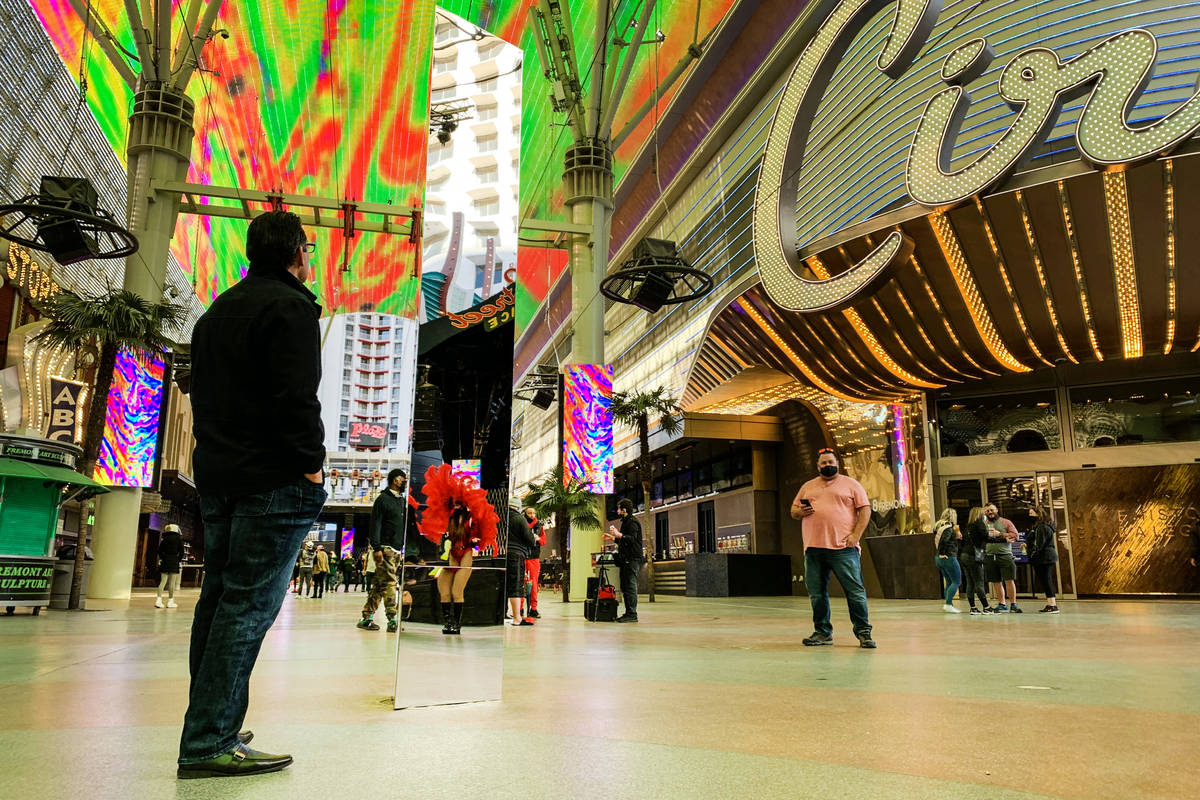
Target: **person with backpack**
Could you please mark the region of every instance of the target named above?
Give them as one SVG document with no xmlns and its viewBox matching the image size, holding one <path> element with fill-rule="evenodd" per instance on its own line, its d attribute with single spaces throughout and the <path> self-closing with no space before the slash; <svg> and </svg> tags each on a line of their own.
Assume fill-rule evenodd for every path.
<svg viewBox="0 0 1200 800">
<path fill-rule="evenodd" d="M 1056 600 L 1055 577 L 1055 564 L 1059 561 L 1055 542 L 1056 532 L 1050 517 L 1044 508 L 1039 506 L 1031 509 L 1029 513 L 1032 522 L 1032 526 L 1027 536 L 1026 551 L 1036 579 L 1041 584 L 1046 595 L 1046 605 L 1039 613 L 1059 614 Z"/>
<path fill-rule="evenodd" d="M 945 582 L 943 611 L 947 613 L 962 613 L 952 603 L 961 583 L 962 577 L 957 557 L 961 535 L 957 526 L 957 511 L 952 508 L 946 508 L 935 525 L 934 529 L 936 549 L 936 564 Z"/>
<path fill-rule="evenodd" d="M 995 608 L 989 605 L 984 577 L 984 563 L 985 549 L 988 539 L 988 532 L 984 519 L 983 507 L 976 506 L 970 510 L 966 529 L 960 543 L 959 554 L 960 567 L 963 574 L 970 611 L 973 615 L 998 613 Z M 982 608 L 976 608 L 976 597 L 980 600 Z"/>
</svg>

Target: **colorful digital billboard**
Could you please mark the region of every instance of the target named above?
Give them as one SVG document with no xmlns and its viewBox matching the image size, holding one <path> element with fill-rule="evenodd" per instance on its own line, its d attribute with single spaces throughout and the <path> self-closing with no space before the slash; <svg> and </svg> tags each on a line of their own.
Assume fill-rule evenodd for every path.
<svg viewBox="0 0 1200 800">
<path fill-rule="evenodd" d="M 481 481 L 481 459 L 454 459 L 452 462 L 452 473 L 457 477 L 473 479 L 477 487 Z"/>
<path fill-rule="evenodd" d="M 343 558 L 353 555 L 355 531 L 353 527 L 343 529 L 340 541 L 340 556 Z"/>
<path fill-rule="evenodd" d="M 94 478 L 104 485 L 147 488 L 153 486 L 159 446 L 160 423 L 163 410 L 165 363 L 160 356 L 140 362 L 135 356 L 123 351 L 117 357 L 112 386 L 108 394 L 105 427 Z"/>
<path fill-rule="evenodd" d="M 613 492 L 613 452 L 614 444 L 612 406 L 613 386 L 613 369 L 611 365 L 583 365 L 568 365 L 564 371 L 562 403 L 563 413 L 563 462 L 564 478 L 574 479 L 594 493 L 607 494 Z"/>
</svg>

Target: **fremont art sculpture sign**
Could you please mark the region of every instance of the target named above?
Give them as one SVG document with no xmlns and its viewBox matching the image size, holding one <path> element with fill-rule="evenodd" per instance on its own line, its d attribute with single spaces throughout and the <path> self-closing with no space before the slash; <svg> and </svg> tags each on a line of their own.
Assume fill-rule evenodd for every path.
<svg viewBox="0 0 1200 800">
<path fill-rule="evenodd" d="M 1167 116 L 1136 128 L 1128 124 L 1128 115 L 1152 76 L 1159 44 L 1150 31 L 1135 29 L 1106 38 L 1082 54 L 1065 61 L 1049 48 L 1036 47 L 1017 54 L 1000 73 L 997 91 L 1015 112 L 1008 128 L 993 145 L 957 170 L 950 167 L 954 145 L 971 101 L 965 85 L 983 74 L 995 56 L 986 39 L 973 38 L 952 51 L 945 59 L 939 76 L 948 86 L 930 98 L 916 128 L 906 168 L 907 192 L 920 206 L 943 210 L 987 191 L 1010 177 L 1044 140 L 1065 102 L 1083 97 L 1075 138 L 1081 157 L 1101 169 L 1145 160 L 1170 152 L 1200 130 L 1200 95 L 1194 95 Z M 799 174 L 816 111 L 836 68 L 863 27 L 876 13 L 893 4 L 896 12 L 875 65 L 894 81 L 906 72 L 930 36 L 942 7 L 942 0 L 816 0 L 816 12 L 828 15 L 797 61 L 783 89 L 762 158 L 753 213 L 753 238 L 756 262 L 765 292 L 781 307 L 801 313 L 845 308 L 862 292 L 886 280 L 890 267 L 908 259 L 914 244 L 899 231 L 890 232 L 867 256 L 843 273 L 826 280 L 802 279 L 795 224 Z"/>
</svg>

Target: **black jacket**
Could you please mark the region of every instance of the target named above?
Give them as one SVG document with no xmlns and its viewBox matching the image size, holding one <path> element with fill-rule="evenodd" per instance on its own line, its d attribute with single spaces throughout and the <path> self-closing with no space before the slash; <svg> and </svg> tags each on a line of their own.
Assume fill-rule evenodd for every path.
<svg viewBox="0 0 1200 800">
<path fill-rule="evenodd" d="M 405 497 L 398 497 L 389 490 L 383 490 L 373 503 L 369 536 L 370 548 L 373 553 L 380 550 L 385 546 L 398 552 L 404 551 L 406 555 L 415 555 L 420 551 L 417 539 L 419 534 L 412 509 L 407 503 Z"/>
<path fill-rule="evenodd" d="M 175 574 L 181 572 L 181 561 L 183 554 L 183 546 L 181 534 L 173 532 L 163 532 L 158 549 L 159 568 L 161 573 Z"/>
<path fill-rule="evenodd" d="M 619 529 L 621 537 L 616 540 L 617 550 L 617 560 L 619 564 L 629 564 L 642 561 L 644 559 L 642 530 L 640 523 L 630 514 L 622 519 Z"/>
<path fill-rule="evenodd" d="M 526 558 L 533 559 L 540 559 L 541 555 L 541 545 L 540 540 L 543 534 L 543 523 L 539 520 L 530 525 L 533 543 Z"/>
<path fill-rule="evenodd" d="M 322 469 L 325 457 L 324 434 L 317 392 L 321 374 L 319 307 L 315 296 L 288 272 L 263 275 L 253 273 L 218 297 L 195 325 L 192 342 L 192 398 L 195 440 L 194 466 L 197 488 L 202 495 L 238 496 L 269 491 L 288 485 Z"/>
<path fill-rule="evenodd" d="M 959 549 L 959 543 L 954 525 L 946 523 L 938 528 L 939 533 L 936 544 L 938 556 L 956 557 Z"/>
<path fill-rule="evenodd" d="M 964 533 L 964 538 L 960 547 L 960 561 L 967 563 L 983 563 L 985 556 L 985 547 L 988 540 L 989 532 L 984 520 L 980 519 L 968 525 Z"/>
<path fill-rule="evenodd" d="M 1055 531 L 1054 526 L 1046 522 L 1037 522 L 1026 536 L 1026 552 L 1031 563 L 1045 565 L 1057 563 L 1058 557 L 1055 540 Z"/>
<path fill-rule="evenodd" d="M 528 558 L 536 542 L 528 522 L 522 513 L 510 508 L 509 513 L 509 522 L 507 540 L 507 552 L 515 556 L 519 555 L 522 558 Z"/>
</svg>

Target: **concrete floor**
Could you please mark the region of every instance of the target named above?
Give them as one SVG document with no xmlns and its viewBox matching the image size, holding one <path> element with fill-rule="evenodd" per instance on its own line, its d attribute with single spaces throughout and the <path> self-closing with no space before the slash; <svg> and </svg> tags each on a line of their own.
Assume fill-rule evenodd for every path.
<svg viewBox="0 0 1200 800">
<path fill-rule="evenodd" d="M 1064 614 L 991 617 L 945 616 L 935 602 L 872 601 L 878 651 L 861 651 L 850 634 L 843 600 L 835 600 L 835 647 L 808 649 L 799 644 L 810 628 L 806 598 L 645 600 L 637 627 L 584 623 L 581 605 L 543 600 L 543 620 L 536 628 L 508 629 L 503 702 L 392 712 L 394 640 L 353 629 L 362 595 L 289 600 L 265 644 L 253 680 L 249 722 L 263 750 L 294 753 L 298 762 L 283 773 L 252 778 L 177 782 L 173 769 L 187 685 L 186 652 L 194 589 L 176 610 L 156 611 L 148 593 L 105 611 L 0 617 L 0 798 L 47 798 L 384 798 L 783 798 L 1188 798 L 1200 796 L 1200 602 L 1064 602 Z"/>
</svg>

